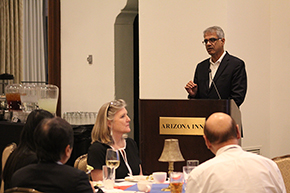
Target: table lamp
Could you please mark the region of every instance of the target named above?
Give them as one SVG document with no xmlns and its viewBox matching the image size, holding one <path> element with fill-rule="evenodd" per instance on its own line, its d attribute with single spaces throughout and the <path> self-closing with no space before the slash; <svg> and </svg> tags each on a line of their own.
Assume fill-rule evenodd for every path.
<svg viewBox="0 0 290 193">
<path fill-rule="evenodd" d="M 168 170 L 168 174 L 170 177 L 170 173 L 174 171 L 174 162 L 176 162 L 185 161 L 182 155 L 180 150 L 179 145 L 178 139 L 165 139 L 163 150 L 161 155 L 158 161 L 163 162 L 168 162 L 169 164 Z M 170 184 L 167 188 L 163 188 L 162 191 L 170 191 Z"/>
</svg>

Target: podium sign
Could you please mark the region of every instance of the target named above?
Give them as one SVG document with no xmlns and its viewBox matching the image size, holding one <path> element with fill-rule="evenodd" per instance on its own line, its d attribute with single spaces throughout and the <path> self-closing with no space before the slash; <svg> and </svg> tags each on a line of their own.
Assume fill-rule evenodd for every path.
<svg viewBox="0 0 290 193">
<path fill-rule="evenodd" d="M 165 100 L 157 99 L 159 100 L 151 99 L 139 99 L 139 151 L 142 164 L 143 173 L 147 175 L 151 174 L 156 171 L 168 171 L 168 162 L 159 162 L 158 160 L 161 155 L 163 148 L 165 139 L 173 138 L 178 139 L 181 152 L 185 160 L 184 162 L 178 162 L 174 163 L 174 171 L 182 171 L 182 166 L 186 165 L 186 160 L 195 159 L 199 160 L 201 163 L 215 156 L 211 151 L 207 149 L 202 134 L 189 134 L 183 131 L 187 129 L 190 130 L 203 131 L 203 126 L 206 118 L 208 118 L 213 112 L 223 112 L 233 116 L 237 123 L 240 124 L 240 112 L 233 100 L 209 100 L 203 99 L 179 100 L 171 99 Z M 189 126 L 187 122 L 181 123 L 185 120 L 189 120 Z M 193 122 L 194 119 L 199 120 L 201 122 Z M 175 127 L 174 129 L 170 129 L 170 127 Z M 185 124 L 183 125 L 176 125 L 178 124 Z M 169 129 L 172 132 L 168 132 Z"/>
<path fill-rule="evenodd" d="M 169 117 L 160 117 L 159 124 L 159 133 L 162 135 L 203 135 L 203 130 L 205 122 L 205 118 L 197 118 Z"/>
</svg>

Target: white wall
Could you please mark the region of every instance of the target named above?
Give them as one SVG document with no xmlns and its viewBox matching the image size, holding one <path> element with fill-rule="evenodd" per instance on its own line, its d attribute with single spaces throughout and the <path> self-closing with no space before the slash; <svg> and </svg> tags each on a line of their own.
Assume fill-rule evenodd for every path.
<svg viewBox="0 0 290 193">
<path fill-rule="evenodd" d="M 271 134 L 270 143 L 271 144 L 270 149 L 271 155 L 279 155 L 287 153 L 290 153 L 289 147 L 290 141 L 289 131 L 290 125 L 289 120 L 290 112 L 289 114 L 290 105 L 289 98 L 290 92 L 290 88 L 287 84 L 290 82 L 290 78 L 289 74 L 290 70 L 290 66 L 288 63 L 290 51 L 290 39 L 286 37 L 288 37 L 290 33 L 290 29 L 289 25 L 290 21 L 290 14 L 289 9 L 290 5 L 290 1 L 271 1 L 271 18 L 270 16 L 271 24 L 270 36 L 271 42 L 270 46 L 271 50 L 271 55 L 270 82 L 269 87 L 271 100 L 270 103 L 270 136 Z"/>
<path fill-rule="evenodd" d="M 61 73 L 62 95 L 62 112 L 71 111 L 98 111 L 101 105 L 109 101 L 114 99 L 114 23 L 117 16 L 126 4 L 126 0 L 77 0 L 61 0 L 61 62 L 62 66 Z M 93 54 L 93 64 L 89 65 L 86 60 L 89 54 Z"/>
<path fill-rule="evenodd" d="M 200 61 L 206 58 L 207 54 L 202 43 L 203 37 L 202 31 L 209 25 L 218 25 L 225 26 L 227 16 L 226 7 L 226 3 L 222 1 L 210 3 L 211 1 L 207 0 L 203 1 L 196 1 L 186 0 L 182 1 L 174 0 L 148 0 L 144 1 L 139 1 L 140 25 L 140 77 L 140 97 L 144 99 L 147 98 L 175 98 L 186 99 L 187 95 L 184 87 L 187 82 L 193 78 L 193 73 L 195 65 Z M 220 20 L 216 17 L 209 17 L 208 13 L 212 9 L 220 10 L 219 14 Z M 205 6 L 208 8 L 206 12 L 201 8 Z M 209 3 L 213 6 L 208 7 Z"/>
<path fill-rule="evenodd" d="M 289 33 L 290 14 L 288 10 L 290 1 L 253 0 L 224 0 L 220 1 L 208 0 L 199 1 L 185 0 L 139 0 L 140 50 L 140 99 L 185 99 L 187 95 L 184 89 L 186 82 L 193 78 L 194 69 L 197 63 L 209 56 L 201 42 L 203 38 L 202 32 L 207 26 L 218 25 L 224 29 L 226 36 L 226 50 L 244 60 L 248 76 L 248 92 L 244 103 L 241 107 L 244 130 L 243 148 L 261 146 L 261 153 L 270 158 L 275 156 L 289 153 L 290 139 L 288 129 L 290 125 L 288 121 L 290 103 L 287 99 L 290 94 L 290 88 L 286 86 L 290 79 L 289 73 L 290 65 L 287 64 L 290 46 Z M 61 0 L 62 62 L 62 111 L 96 111 L 105 102 L 114 98 L 114 21 L 119 12 L 126 5 L 126 0 Z M 90 66 L 86 62 L 87 54 L 94 54 L 94 64 Z"/>
<path fill-rule="evenodd" d="M 289 52 L 289 41 L 287 37 L 289 33 L 289 13 L 286 8 L 289 7 L 289 1 L 283 1 L 258 0 L 254 1 L 248 0 L 228 0 L 220 1 L 206 0 L 202 1 L 180 0 L 148 0 L 139 2 L 140 26 L 140 98 L 170 98 L 185 99 L 187 94 L 184 88 L 187 81 L 193 78 L 193 73 L 197 63 L 208 57 L 205 49 L 201 42 L 203 38 L 203 31 L 207 26 L 218 25 L 224 29 L 226 36 L 226 50 L 231 54 L 238 56 L 246 62 L 246 68 L 248 76 L 248 92 L 244 103 L 241 107 L 243 121 L 244 137 L 242 144 L 243 148 L 261 147 L 261 153 L 268 157 L 289 153 L 290 136 L 286 134 L 289 124 L 288 120 L 290 103 L 286 99 L 290 92 L 286 85 L 290 78 L 287 75 L 290 69 L 290 65 L 286 63 Z"/>
<path fill-rule="evenodd" d="M 269 1 L 258 0 L 256 1 L 228 1 L 228 16 L 227 23 L 229 27 L 228 33 L 228 50 L 232 53 L 243 59 L 246 63 L 248 79 L 248 90 L 245 102 L 241 107 L 244 126 L 244 137 L 242 145 L 244 147 L 261 146 L 261 154 L 271 157 L 271 152 L 269 151 L 270 143 L 270 107 L 269 105 L 271 100 L 269 95 L 270 75 L 270 69 L 271 65 L 270 60 L 271 56 L 270 43 L 270 6 Z"/>
</svg>

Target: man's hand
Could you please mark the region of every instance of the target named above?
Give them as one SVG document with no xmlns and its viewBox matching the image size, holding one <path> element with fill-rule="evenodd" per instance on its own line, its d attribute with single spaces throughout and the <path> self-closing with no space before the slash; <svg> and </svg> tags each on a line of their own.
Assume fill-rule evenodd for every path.
<svg viewBox="0 0 290 193">
<path fill-rule="evenodd" d="M 193 83 L 193 81 L 189 81 L 186 85 L 185 88 L 187 92 L 188 92 L 191 97 L 194 97 L 196 95 L 197 91 L 197 86 L 198 88 L 197 84 Z"/>
</svg>

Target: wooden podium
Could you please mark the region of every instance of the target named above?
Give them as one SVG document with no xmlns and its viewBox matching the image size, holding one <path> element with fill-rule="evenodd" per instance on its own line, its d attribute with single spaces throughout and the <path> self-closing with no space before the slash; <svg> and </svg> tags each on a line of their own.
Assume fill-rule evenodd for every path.
<svg viewBox="0 0 290 193">
<path fill-rule="evenodd" d="M 182 171 L 182 166 L 186 165 L 186 160 L 193 159 L 198 159 L 201 163 L 215 156 L 210 150 L 208 150 L 204 142 L 203 136 L 199 135 L 159 135 L 159 117 L 185 117 L 208 118 L 213 112 L 223 112 L 231 115 L 240 127 L 241 123 L 241 116 L 240 111 L 233 100 L 211 100 L 203 99 L 181 100 L 176 100 L 172 99 L 168 100 L 140 99 L 139 102 L 139 151 L 142 162 L 143 174 L 148 175 L 156 171 L 168 171 L 168 162 L 159 162 L 158 160 L 162 152 L 164 144 L 164 140 L 172 138 L 178 139 L 181 152 L 185 160 L 184 162 L 174 162 L 174 171 Z"/>
</svg>

